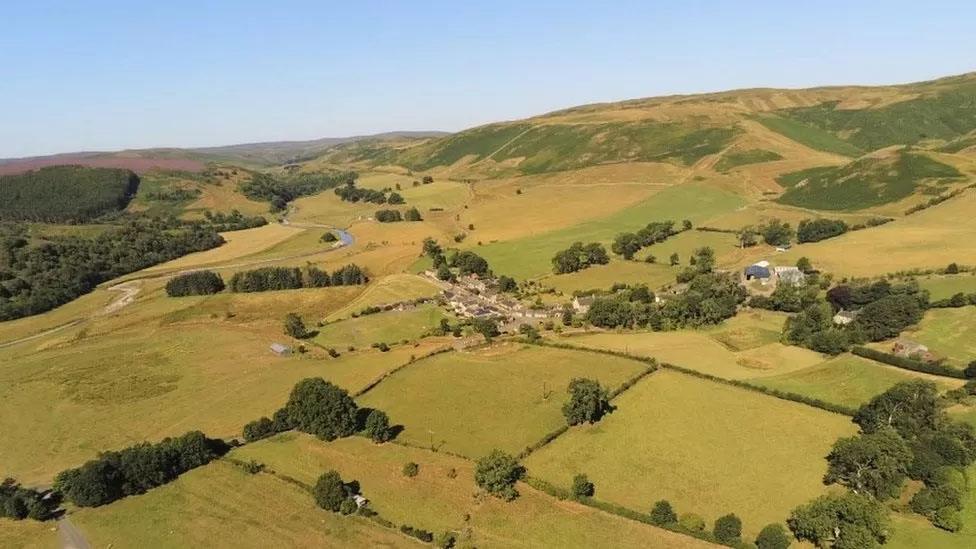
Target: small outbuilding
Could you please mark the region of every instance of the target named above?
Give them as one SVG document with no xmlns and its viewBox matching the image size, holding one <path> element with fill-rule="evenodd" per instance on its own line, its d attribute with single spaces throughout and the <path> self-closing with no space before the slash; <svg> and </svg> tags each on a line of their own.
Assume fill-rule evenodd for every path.
<svg viewBox="0 0 976 549">
<path fill-rule="evenodd" d="M 595 297 L 591 296 L 584 296 L 582 297 L 578 296 L 573 298 L 572 306 L 575 311 L 581 314 L 586 314 L 595 300 Z"/>
<path fill-rule="evenodd" d="M 292 349 L 284 344 L 278 343 L 273 343 L 269 346 L 272 353 L 278 356 L 288 356 L 292 354 Z"/>
<path fill-rule="evenodd" d="M 834 324 L 839 325 L 845 325 L 849 324 L 854 321 L 857 315 L 857 311 L 844 311 L 842 310 L 835 314 L 832 319 Z"/>
<path fill-rule="evenodd" d="M 352 496 L 353 501 L 354 501 L 358 508 L 364 508 L 369 504 L 369 500 L 361 495 L 357 494 Z"/>
</svg>

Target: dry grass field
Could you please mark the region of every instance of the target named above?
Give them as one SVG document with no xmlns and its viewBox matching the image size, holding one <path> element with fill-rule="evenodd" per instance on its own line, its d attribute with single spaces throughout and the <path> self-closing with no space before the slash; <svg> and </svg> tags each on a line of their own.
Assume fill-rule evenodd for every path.
<svg viewBox="0 0 976 549">
<path fill-rule="evenodd" d="M 383 409 L 390 415 L 391 421 L 406 426 L 400 439 L 421 446 L 440 448 L 474 458 L 497 448 L 516 454 L 565 422 L 560 408 L 565 401 L 569 380 L 578 377 L 597 379 L 605 386 L 614 388 L 641 371 L 646 366 L 640 362 L 592 353 L 505 343 L 474 351 L 442 354 L 416 363 L 398 372 L 359 399 L 361 405 Z M 505 406 L 498 406 L 499 399 L 503 399 Z"/>
<path fill-rule="evenodd" d="M 615 400 L 617 410 L 596 425 L 575 428 L 525 460 L 530 474 L 560 486 L 569 486 L 574 474 L 585 473 L 596 484 L 596 497 L 637 510 L 646 510 L 658 499 L 668 499 L 679 514 L 690 512 L 702 515 L 708 524 L 730 511 L 741 517 L 747 540 L 769 522 L 783 522 L 793 507 L 827 491 L 821 481 L 827 465 L 823 458 L 836 438 L 853 434 L 856 430 L 849 418 L 787 401 L 669 371 L 657 371 Z"/>
<path fill-rule="evenodd" d="M 611 546 L 630 548 L 654 547 L 682 549 L 711 546 L 704 542 L 611 515 L 571 502 L 558 501 L 525 485 L 518 485 L 521 496 L 513 502 L 475 496 L 477 489 L 473 480 L 473 463 L 449 455 L 393 444 L 375 445 L 363 439 L 353 438 L 326 443 L 304 435 L 285 434 L 234 450 L 232 457 L 261 461 L 277 472 L 311 484 L 324 470 L 335 469 L 346 479 L 359 481 L 364 495 L 370 499 L 372 507 L 384 517 L 399 524 L 408 524 L 435 532 L 454 531 L 459 533 L 461 547 L 553 547 L 582 548 Z M 402 475 L 402 467 L 407 462 L 419 463 L 419 474 L 411 479 Z"/>
<path fill-rule="evenodd" d="M 222 264 L 248 256 L 272 247 L 301 233 L 302 229 L 288 227 L 277 223 L 271 223 L 265 226 L 222 234 L 227 243 L 215 249 L 190 254 L 168 262 L 160 264 L 140 272 L 140 274 L 153 274 L 175 272 Z"/>
<path fill-rule="evenodd" d="M 352 313 L 360 311 L 367 307 L 378 306 L 421 298 L 435 296 L 440 290 L 434 283 L 425 278 L 409 274 L 394 274 L 372 281 L 366 288 L 364 292 L 344 306 L 328 314 L 325 320 L 332 321 L 349 317 Z"/>
<path fill-rule="evenodd" d="M 938 356 L 947 358 L 950 365 L 961 369 L 976 359 L 976 307 L 969 306 L 960 308 L 946 309 L 933 309 L 926 312 L 924 317 L 916 329 L 908 331 L 905 336 L 926 345 Z"/>
<path fill-rule="evenodd" d="M 10 519 L 0 518 L 0 547 L 11 549 L 54 549 L 60 547 L 58 536 L 54 523 L 50 522 L 43 523 L 29 520 L 15 521 Z"/>
</svg>

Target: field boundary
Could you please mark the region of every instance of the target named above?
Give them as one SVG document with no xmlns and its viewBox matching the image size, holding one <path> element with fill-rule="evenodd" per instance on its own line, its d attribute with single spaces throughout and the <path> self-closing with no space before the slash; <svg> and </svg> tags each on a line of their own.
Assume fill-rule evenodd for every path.
<svg viewBox="0 0 976 549">
<path fill-rule="evenodd" d="M 535 344 L 546 345 L 561 348 L 595 352 L 625 358 L 646 362 L 651 361 L 659 367 L 713 382 L 741 388 L 783 400 L 795 402 L 836 414 L 847 416 L 855 416 L 856 410 L 852 408 L 823 401 L 818 399 L 795 393 L 773 389 L 749 383 L 745 381 L 728 379 L 704 373 L 681 366 L 665 362 L 659 362 L 654 358 L 611 350 L 587 348 L 567 343 L 546 342 Z"/>
<path fill-rule="evenodd" d="M 362 396 L 376 387 L 384 380 L 407 367 L 414 364 L 438 355 L 454 351 L 453 347 L 447 346 L 432 351 L 419 357 L 414 357 L 402 364 L 382 374 L 364 387 L 352 395 L 355 398 Z"/>
<path fill-rule="evenodd" d="M 855 346 L 851 348 L 851 353 L 860 357 L 906 370 L 948 378 L 957 379 L 968 379 L 963 371 L 947 366 L 940 364 L 930 364 L 907 357 L 898 356 L 862 346 Z"/>
</svg>

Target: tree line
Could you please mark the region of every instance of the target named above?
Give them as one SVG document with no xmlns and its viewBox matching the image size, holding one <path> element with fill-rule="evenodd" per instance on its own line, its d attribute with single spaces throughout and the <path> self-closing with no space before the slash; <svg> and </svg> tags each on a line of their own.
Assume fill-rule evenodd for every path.
<svg viewBox="0 0 976 549">
<path fill-rule="evenodd" d="M 396 205 L 406 203 L 400 193 L 392 192 L 389 189 L 379 190 L 357 187 L 354 180 L 349 180 L 342 186 L 336 188 L 334 192 L 341 200 L 349 202 L 363 202 L 379 204 L 387 204 Z"/>
<path fill-rule="evenodd" d="M 349 264 L 329 273 L 314 266 L 309 265 L 304 268 L 292 267 L 265 267 L 253 270 L 237 272 L 232 277 L 228 285 L 231 292 L 242 293 L 308 288 L 317 288 L 333 286 L 345 286 L 366 284 L 369 279 L 364 269 L 355 264 Z"/>
<path fill-rule="evenodd" d="M 394 209 L 383 209 L 376 211 L 375 218 L 378 222 L 385 223 L 405 221 L 423 221 L 420 211 L 414 207 L 408 209 L 402 213 L 398 210 Z"/>
<path fill-rule="evenodd" d="M 140 181 L 138 176 L 130 170 L 79 166 L 52 166 L 13 175 L 0 175 L 0 221 L 22 221 L 64 223 L 84 223 L 109 213 L 124 210 L 137 191 Z"/>
<path fill-rule="evenodd" d="M 89 461 L 80 467 L 66 470 L 57 475 L 53 488 L 62 494 L 66 499 L 81 507 L 94 507 L 110 503 L 124 497 L 144 493 L 150 489 L 170 482 L 185 472 L 208 463 L 225 453 L 229 448 L 223 441 L 209 438 L 199 431 L 193 431 L 176 438 L 167 438 L 156 444 L 142 443 L 117 451 L 103 452 L 98 458 Z"/>
<path fill-rule="evenodd" d="M 611 246 L 612 252 L 629 260 L 633 259 L 634 255 L 643 248 L 662 242 L 675 235 L 692 228 L 692 223 L 688 220 L 683 221 L 681 230 L 676 230 L 674 221 L 669 220 L 665 221 L 652 222 L 635 233 L 631 232 L 622 233 L 616 236 Z"/>
<path fill-rule="evenodd" d="M 190 253 L 214 248 L 224 243 L 223 238 L 211 228 L 195 225 L 172 228 L 163 220 L 151 219 L 132 221 L 91 238 L 71 236 L 54 238 L 38 243 L 31 243 L 26 237 L 26 227 L 17 225 L 0 227 L 0 320 L 9 320 L 45 312 L 91 291 L 100 283 Z"/>
</svg>

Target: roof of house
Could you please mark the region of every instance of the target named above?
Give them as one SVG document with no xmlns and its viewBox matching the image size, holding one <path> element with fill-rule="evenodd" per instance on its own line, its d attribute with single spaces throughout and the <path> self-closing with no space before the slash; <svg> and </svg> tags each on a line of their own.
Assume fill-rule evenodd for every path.
<svg viewBox="0 0 976 549">
<path fill-rule="evenodd" d="M 269 346 L 271 350 L 276 353 L 281 353 L 290 352 L 290 348 L 287 346 L 280 343 L 273 343 Z"/>
<path fill-rule="evenodd" d="M 595 301 L 596 297 L 594 296 L 578 296 L 573 299 L 579 304 L 582 305 L 591 305 Z"/>
<path fill-rule="evenodd" d="M 769 261 L 763 260 L 754 264 L 754 266 L 763 267 L 769 267 L 770 265 Z"/>
<path fill-rule="evenodd" d="M 769 269 L 763 266 L 757 265 L 753 265 L 746 268 L 744 272 L 746 276 L 758 278 L 769 278 L 771 275 Z"/>
<path fill-rule="evenodd" d="M 794 266 L 774 266 L 774 271 L 778 274 L 793 272 L 800 273 L 799 267 Z"/>
</svg>

